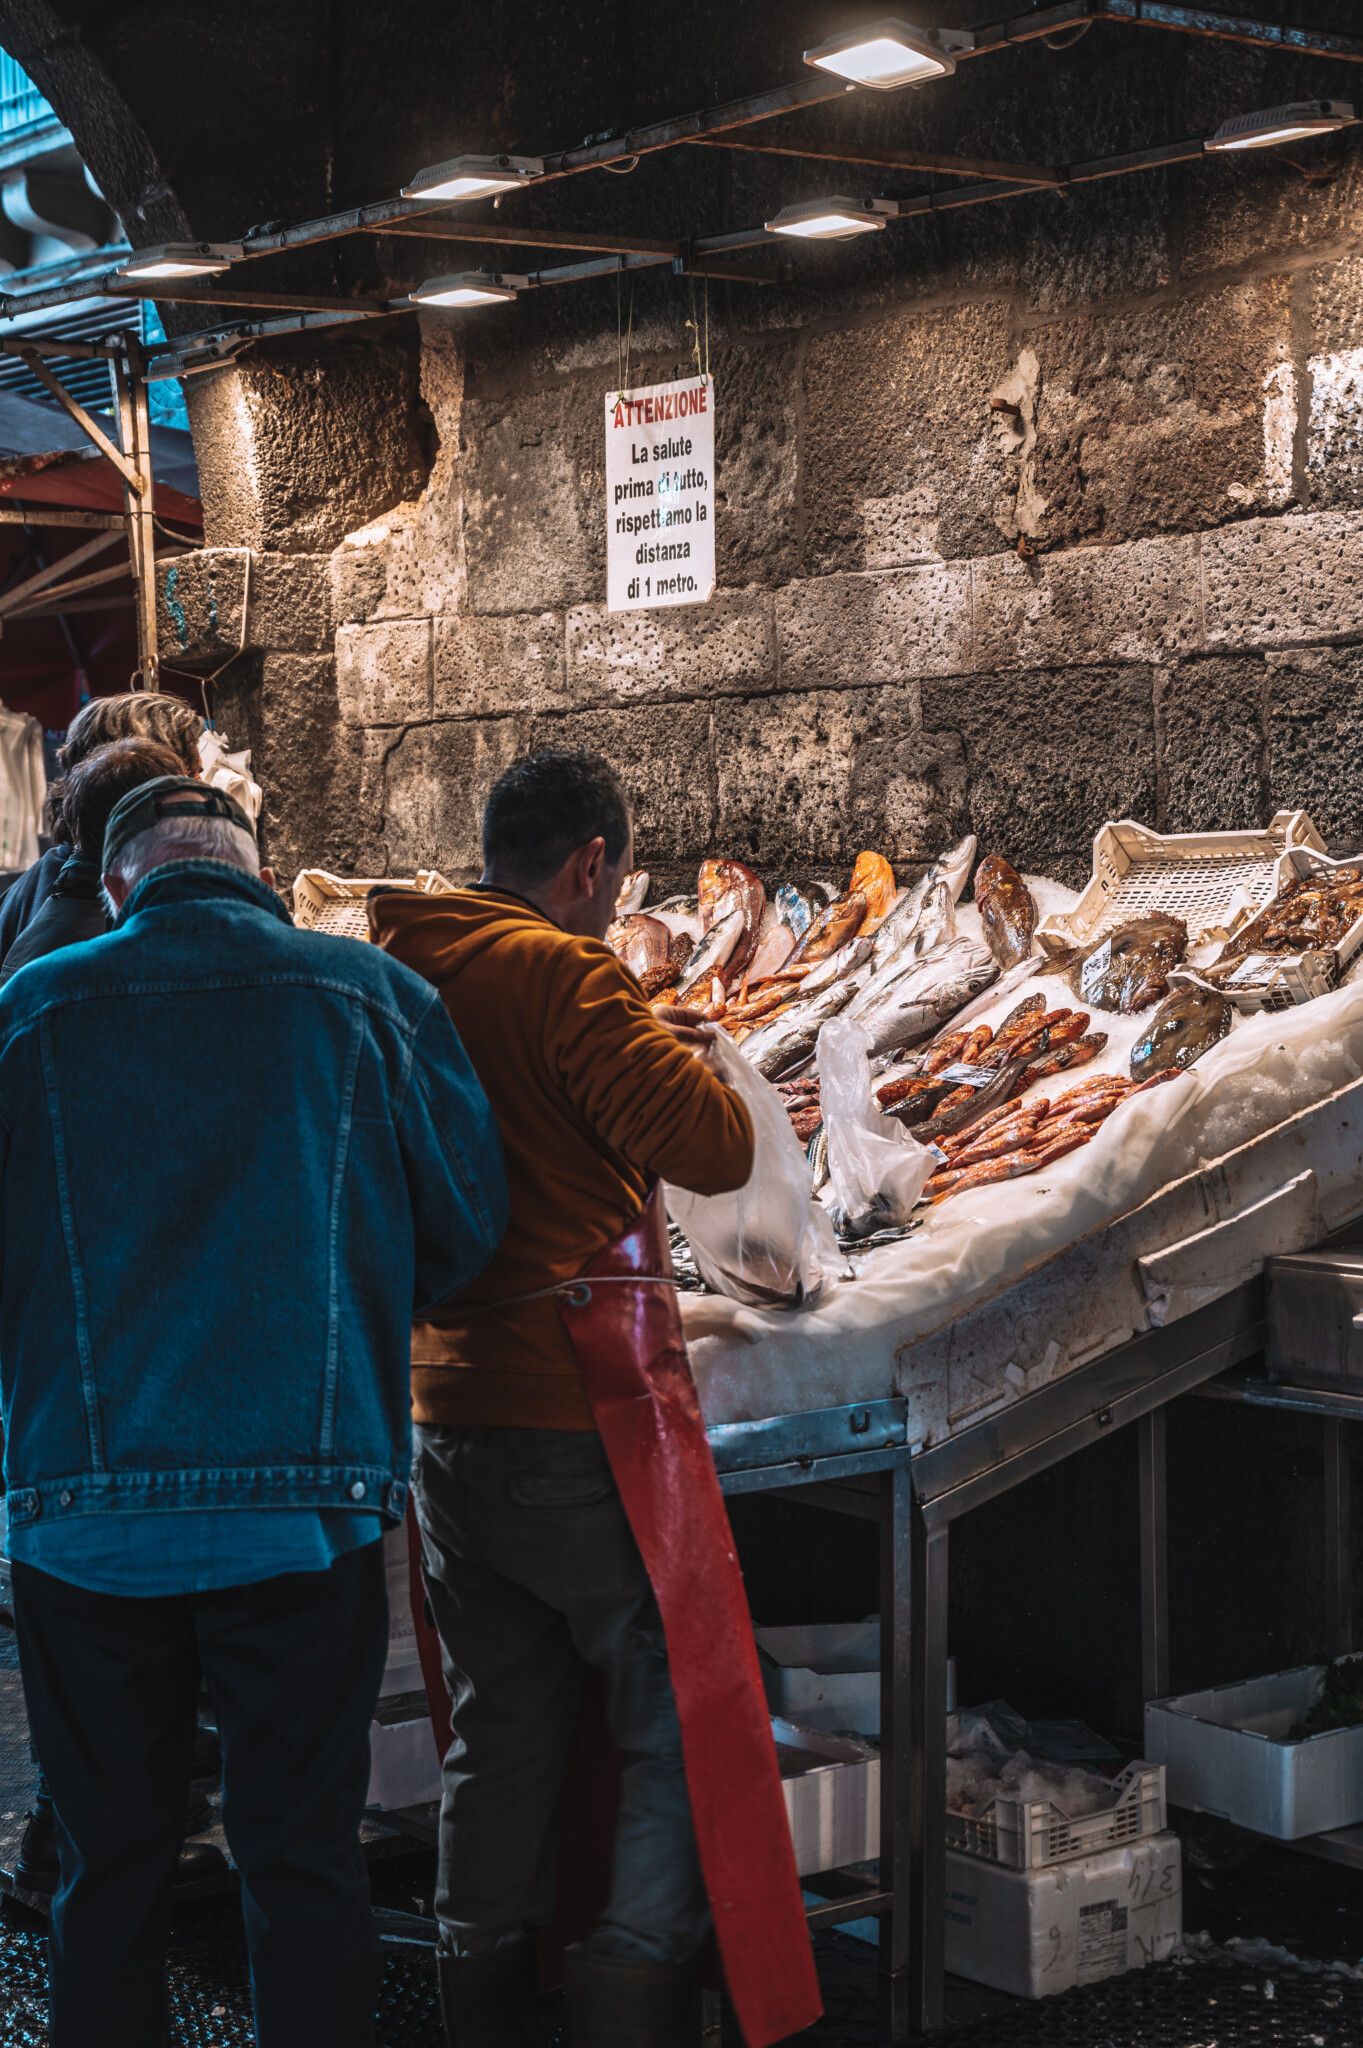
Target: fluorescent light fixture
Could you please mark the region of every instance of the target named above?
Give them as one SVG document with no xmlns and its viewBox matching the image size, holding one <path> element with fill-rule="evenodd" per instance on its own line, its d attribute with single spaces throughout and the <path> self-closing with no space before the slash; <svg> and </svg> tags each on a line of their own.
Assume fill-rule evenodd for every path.
<svg viewBox="0 0 1363 2048">
<path fill-rule="evenodd" d="M 495 156 L 467 155 L 422 169 L 402 191 L 403 198 L 446 202 L 491 196 L 528 183 L 543 175 L 543 159 L 503 155 Z"/>
<path fill-rule="evenodd" d="M 883 19 L 833 37 L 804 53 L 804 62 L 850 80 L 854 84 L 889 91 L 951 73 L 956 66 L 946 44 L 962 40 L 935 29 L 923 31 L 897 19 Z"/>
<path fill-rule="evenodd" d="M 167 280 L 217 274 L 229 269 L 233 261 L 241 255 L 241 244 L 221 245 L 199 243 L 160 245 L 134 252 L 118 269 L 117 276 L 143 281 Z"/>
<path fill-rule="evenodd" d="M 1227 119 L 1203 146 L 1208 153 L 1262 148 L 1336 130 L 1357 121 L 1354 103 L 1319 100 L 1293 103 Z"/>
<path fill-rule="evenodd" d="M 848 240 L 885 226 L 885 213 L 840 196 L 794 204 L 781 209 L 774 218 L 764 223 L 768 232 L 806 239 Z"/>
<path fill-rule="evenodd" d="M 445 307 L 465 307 L 514 300 L 518 290 L 499 273 L 471 272 L 433 278 L 426 281 L 409 295 L 413 303 Z M 519 278 L 518 283 L 523 284 L 528 281 Z"/>
</svg>

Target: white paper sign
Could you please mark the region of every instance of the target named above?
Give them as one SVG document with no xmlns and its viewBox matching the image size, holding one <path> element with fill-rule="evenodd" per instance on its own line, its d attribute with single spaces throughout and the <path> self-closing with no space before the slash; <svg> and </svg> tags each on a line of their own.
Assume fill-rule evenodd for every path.
<svg viewBox="0 0 1363 2048">
<path fill-rule="evenodd" d="M 714 516 L 714 380 L 703 377 L 606 395 L 605 412 L 607 511 L 607 609 L 612 612 L 700 602 L 712 596 L 715 583 Z"/>
</svg>

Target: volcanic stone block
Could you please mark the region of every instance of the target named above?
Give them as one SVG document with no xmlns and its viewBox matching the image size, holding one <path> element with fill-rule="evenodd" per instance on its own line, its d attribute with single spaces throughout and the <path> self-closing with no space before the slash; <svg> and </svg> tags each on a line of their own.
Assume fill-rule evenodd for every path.
<svg viewBox="0 0 1363 2048">
<path fill-rule="evenodd" d="M 973 564 L 973 667 L 981 670 L 1118 661 L 1150 662 L 1169 659 L 1197 644 L 1199 629 L 1198 537 L 1192 536 L 1147 541 L 1111 548 L 1084 548 L 1024 561 L 1013 555 L 988 558 Z"/>
<path fill-rule="evenodd" d="M 1205 632 L 1206 647 L 1279 647 L 1363 634 L 1363 514 L 1320 513 L 1249 522 L 1202 539 Z"/>
<path fill-rule="evenodd" d="M 1309 813 L 1334 856 L 1363 851 L 1363 649 L 1308 649 L 1269 658 L 1269 810 L 1303 808 Z"/>
<path fill-rule="evenodd" d="M 646 612 L 609 613 L 600 605 L 576 607 L 567 618 L 568 685 L 577 703 L 625 703 L 741 692 L 774 685 L 777 670 L 774 601 L 765 591 L 719 591 L 708 603 Z"/>
<path fill-rule="evenodd" d="M 1056 322 L 1031 338 L 1041 366 L 1033 485 L 1042 504 L 1038 532 L 1069 547 L 1100 536 L 1107 543 L 1219 525 L 1251 504 L 1281 503 L 1278 415 L 1276 373 L 1290 351 L 1288 283 L 1272 276 L 1167 305 Z M 1273 475 L 1267 471 L 1266 426 L 1273 426 Z"/>
<path fill-rule="evenodd" d="M 225 659 L 244 645 L 288 652 L 324 651 L 331 645 L 328 562 L 326 556 L 256 552 L 251 555 L 249 589 L 246 582 L 246 551 L 210 548 L 191 553 L 157 567 L 159 641 L 163 658 L 209 664 Z"/>
<path fill-rule="evenodd" d="M 362 736 L 340 719 L 334 662 L 327 656 L 273 653 L 246 657 L 230 666 L 216 687 L 216 721 L 234 748 L 250 747 L 253 773 L 265 792 L 260 832 L 263 858 L 274 868 L 279 885 L 287 889 L 300 867 L 321 867 L 343 875 L 372 872 L 378 855 L 375 816 L 362 797 Z"/>
<path fill-rule="evenodd" d="M 357 546 L 347 541 L 328 557 L 332 619 L 338 624 L 364 622 L 375 614 L 385 597 L 388 573 L 387 549 L 383 544 Z"/>
<path fill-rule="evenodd" d="M 248 358 L 211 378 L 190 379 L 186 391 L 198 462 L 208 543 L 300 552 L 329 552 L 349 532 L 423 489 L 428 466 L 420 435 L 417 338 L 390 331 L 383 337 L 323 339 L 309 334 Z"/>
<path fill-rule="evenodd" d="M 718 703 L 713 710 L 717 797 L 716 846 L 773 874 L 784 866 L 822 871 L 844 869 L 862 848 L 873 847 L 901 864 L 931 858 L 958 830 L 964 814 L 965 785 L 960 742 L 955 734 L 924 733 L 917 727 L 913 697 L 902 689 L 815 691 Z"/>
<path fill-rule="evenodd" d="M 1056 876 L 1072 883 L 1088 879 L 1092 834 L 1105 820 L 1131 817 L 1155 824 L 1157 780 L 1151 671 L 1134 665 L 1019 672 L 923 683 L 923 722 L 932 731 L 960 733 L 964 746 L 971 828 L 980 836 L 980 854 L 1003 853 L 1020 868 Z"/>
<path fill-rule="evenodd" d="M 781 686 L 786 689 L 832 688 L 903 681 L 920 676 L 949 674 L 970 667 L 970 565 L 951 564 L 879 574 L 831 575 L 790 584 L 777 594 L 776 611 Z"/>
<path fill-rule="evenodd" d="M 528 746 L 583 749 L 605 755 L 622 778 L 634 809 L 636 865 L 657 867 L 694 861 L 710 849 L 715 835 L 710 710 L 702 703 L 674 703 L 643 708 L 583 711 L 560 717 L 538 717 L 529 722 Z"/>
<path fill-rule="evenodd" d="M 1265 800 L 1266 731 L 1269 672 L 1258 657 L 1226 657 L 1182 662 L 1155 678 L 1160 710 L 1160 748 L 1165 796 L 1164 828 L 1171 832 L 1259 829 L 1266 824 L 1273 808 Z"/>
<path fill-rule="evenodd" d="M 491 784 L 523 748 L 526 721 L 514 718 L 488 721 L 448 720 L 407 730 L 384 758 L 382 838 L 390 874 L 412 874 L 420 867 L 438 867 L 450 880 L 469 880 L 481 871 L 481 817 Z"/>
<path fill-rule="evenodd" d="M 921 313 L 909 312 L 813 336 L 809 343 L 804 376 L 805 402 L 802 473 L 807 529 L 806 560 L 814 569 L 860 569 L 866 565 L 863 503 L 930 488 L 941 502 L 937 549 L 946 558 L 997 551 L 1005 544 L 995 524 L 995 505 L 1005 474 L 990 416 L 990 389 L 1010 364 L 1012 351 L 1004 303 Z"/>
<path fill-rule="evenodd" d="M 605 593 L 605 504 L 603 398 L 596 379 L 498 401 L 466 397 L 463 414 L 465 543 L 470 607 L 480 613 L 537 612 L 600 598 Z"/>
<path fill-rule="evenodd" d="M 1363 505 L 1363 258 L 1352 257 L 1297 280 L 1297 289 L 1310 290 L 1313 349 L 1309 364 L 1311 398 L 1307 434 L 1307 465 L 1310 481 L 1310 503 L 1317 508 L 1339 508 Z"/>
<path fill-rule="evenodd" d="M 777 583 L 797 573 L 798 403 L 797 343 L 787 336 L 765 346 L 726 349 L 716 354 L 713 365 L 718 395 L 716 411 L 716 570 L 721 586 L 738 586 L 752 582 Z"/>
<path fill-rule="evenodd" d="M 336 636 L 336 665 L 341 716 L 347 724 L 366 726 L 395 724 L 430 716 L 432 693 L 431 621 L 427 619 L 400 621 L 372 621 L 366 624 L 342 626 Z"/>
<path fill-rule="evenodd" d="M 434 709 L 436 716 L 491 716 L 522 711 L 535 712 L 570 708 L 573 700 L 565 682 L 564 625 L 561 613 L 547 613 L 488 618 L 466 613 L 437 618 L 434 623 Z"/>
</svg>

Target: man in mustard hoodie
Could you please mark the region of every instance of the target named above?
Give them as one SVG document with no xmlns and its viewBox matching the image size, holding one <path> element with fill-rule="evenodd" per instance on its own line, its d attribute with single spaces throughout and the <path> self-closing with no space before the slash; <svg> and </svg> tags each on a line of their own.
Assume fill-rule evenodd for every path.
<svg viewBox="0 0 1363 2048">
<path fill-rule="evenodd" d="M 694 1054 L 695 1031 L 652 1014 L 632 974 L 603 942 L 633 850 L 629 802 L 608 763 L 591 755 L 540 751 L 513 764 L 494 786 L 483 819 L 483 879 L 449 897 L 376 892 L 369 910 L 374 939 L 438 988 L 500 1124 L 510 1198 L 509 1228 L 481 1277 L 413 1332 L 415 1483 L 427 1581 L 444 1651 L 456 1735 L 445 1764 L 439 1891 L 442 2002 L 448 2040 L 459 2048 L 507 2048 L 537 2039 L 533 1929 L 554 1916 L 555 1814 L 573 1730 L 580 1665 L 600 1671 L 623 1774 L 610 1901 L 590 1940 L 568 1956 L 569 2021 L 576 2048 L 667 2048 L 683 2039 L 695 1958 L 708 1924 L 661 1621 L 554 1293 L 633 1227 L 659 1178 L 706 1195 L 742 1187 L 753 1169 L 753 1129 L 742 1103 Z"/>
</svg>

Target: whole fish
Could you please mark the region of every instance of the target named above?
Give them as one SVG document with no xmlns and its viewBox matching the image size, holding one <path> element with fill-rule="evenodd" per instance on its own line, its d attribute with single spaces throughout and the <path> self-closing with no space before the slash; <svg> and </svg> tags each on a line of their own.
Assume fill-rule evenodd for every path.
<svg viewBox="0 0 1363 2048">
<path fill-rule="evenodd" d="M 905 916 L 910 907 L 907 903 L 892 913 L 872 939 L 871 974 L 859 996 L 852 1015 L 865 1017 L 904 976 L 915 971 L 922 961 L 951 943 L 955 937 L 955 914 L 948 886 L 942 881 L 930 882 L 914 916 Z"/>
<path fill-rule="evenodd" d="M 939 858 L 935 865 L 950 890 L 953 903 L 959 901 L 975 859 L 978 843 L 976 835 L 968 834 L 955 846 Z"/>
<path fill-rule="evenodd" d="M 857 858 L 849 885 L 849 893 L 862 893 L 867 899 L 866 929 L 874 929 L 882 922 L 894 904 L 897 892 L 893 870 L 888 860 L 876 852 L 864 851 Z"/>
<path fill-rule="evenodd" d="M 666 925 L 657 919 L 643 914 L 633 913 L 616 919 L 607 930 L 606 942 L 640 980 L 650 971 L 668 963 L 672 936 Z"/>
<path fill-rule="evenodd" d="M 848 940 L 835 952 L 817 964 L 799 984 L 802 994 L 813 995 L 834 982 L 854 975 L 871 960 L 872 937 L 863 930 Z M 855 985 L 859 989 L 866 977 L 862 976 Z"/>
<path fill-rule="evenodd" d="M 835 983 L 807 1003 L 801 1002 L 790 1012 L 761 1025 L 742 1043 L 741 1052 L 768 1080 L 774 1080 L 806 1061 L 813 1052 L 820 1028 L 829 1018 L 840 1013 L 850 1000 L 851 990 L 843 985 Z"/>
<path fill-rule="evenodd" d="M 680 973 L 677 985 L 679 994 L 684 995 L 698 982 L 708 986 L 709 978 L 728 963 L 745 930 L 746 914 L 742 906 L 737 904 L 710 926 L 704 937 L 691 953 Z"/>
<path fill-rule="evenodd" d="M 858 931 L 866 915 L 866 899 L 861 894 L 849 894 L 833 902 L 814 919 L 797 946 L 787 965 L 792 967 L 808 961 L 818 962 L 835 952 Z"/>
<path fill-rule="evenodd" d="M 789 929 L 797 943 L 804 935 L 812 921 L 812 912 L 809 902 L 791 883 L 781 883 L 776 890 L 776 913 L 781 922 Z"/>
<path fill-rule="evenodd" d="M 766 905 L 765 888 L 752 870 L 740 862 L 729 860 L 706 860 L 700 870 L 700 902 L 707 931 L 734 907 L 740 907 L 745 915 L 743 931 L 725 966 L 726 980 L 736 980 L 748 967 L 756 950 Z"/>
<path fill-rule="evenodd" d="M 1169 1067 L 1185 1069 L 1230 1032 L 1233 1013 L 1232 1004 L 1219 993 L 1193 984 L 1176 988 L 1160 1006 L 1130 1053 L 1130 1070 L 1133 1078 L 1140 1082 Z"/>
<path fill-rule="evenodd" d="M 1036 920 L 1035 903 L 1016 869 L 1000 855 L 991 855 L 981 862 L 975 876 L 974 892 L 986 941 L 1001 970 L 1005 971 L 1031 955 Z"/>
<path fill-rule="evenodd" d="M 1084 1003 L 1130 1015 L 1163 998 L 1168 991 L 1168 973 L 1184 959 L 1188 941 L 1187 926 L 1181 919 L 1156 913 L 1115 929 L 1085 948 L 1069 972 L 1069 985 Z"/>
<path fill-rule="evenodd" d="M 647 871 L 640 870 L 627 873 L 622 882 L 615 905 L 616 918 L 621 919 L 641 909 L 648 892 L 650 877 Z"/>
<path fill-rule="evenodd" d="M 934 1032 L 997 977 L 997 968 L 986 951 L 966 939 L 956 939 L 912 966 L 873 996 L 874 983 L 862 991 L 853 1013 L 871 1034 L 871 1055 L 916 1043 Z"/>
</svg>

